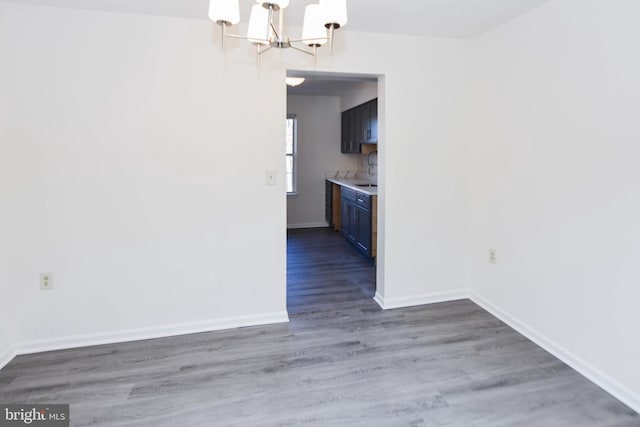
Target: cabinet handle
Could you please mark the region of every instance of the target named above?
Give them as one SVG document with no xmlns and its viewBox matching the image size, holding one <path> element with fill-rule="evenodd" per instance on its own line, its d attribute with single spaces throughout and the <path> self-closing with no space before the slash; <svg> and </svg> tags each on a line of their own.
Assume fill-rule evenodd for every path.
<svg viewBox="0 0 640 427">
<path fill-rule="evenodd" d="M 357 198 L 358 202 L 362 203 L 365 201 L 362 199 L 358 198 L 358 200 Z"/>
</svg>

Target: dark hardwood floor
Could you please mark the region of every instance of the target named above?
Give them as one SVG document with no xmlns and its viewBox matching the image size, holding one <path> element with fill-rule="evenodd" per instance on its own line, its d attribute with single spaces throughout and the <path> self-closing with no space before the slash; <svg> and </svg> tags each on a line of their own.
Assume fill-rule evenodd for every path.
<svg viewBox="0 0 640 427">
<path fill-rule="evenodd" d="M 127 426 L 560 426 L 640 426 L 640 416 L 552 356 L 468 300 L 386 311 L 381 311 L 373 301 L 375 268 L 344 241 L 338 233 L 320 229 L 290 231 L 288 239 L 288 300 L 291 322 L 284 324 L 239 329 L 19 356 L 0 372 L 0 403 L 71 403 L 72 425 Z"/>
<path fill-rule="evenodd" d="M 367 307 L 378 311 L 378 306 L 373 300 L 375 292 L 375 276 L 376 272 L 373 262 L 362 255 L 346 242 L 340 233 L 326 229 L 289 230 L 287 242 L 287 308 L 291 319 L 315 313 L 325 317 L 332 312 Z"/>
</svg>

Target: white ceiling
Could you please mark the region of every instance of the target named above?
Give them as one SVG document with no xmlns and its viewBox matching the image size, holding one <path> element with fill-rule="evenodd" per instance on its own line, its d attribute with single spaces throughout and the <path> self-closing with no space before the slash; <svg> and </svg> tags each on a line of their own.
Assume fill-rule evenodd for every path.
<svg viewBox="0 0 640 427">
<path fill-rule="evenodd" d="M 322 72 L 301 71 L 289 70 L 286 76 L 293 77 L 305 77 L 304 83 L 298 86 L 294 87 L 287 86 L 287 95 L 310 95 L 339 96 L 344 94 L 361 86 L 363 82 L 373 82 L 377 83 L 379 77 L 371 75 Z"/>
<path fill-rule="evenodd" d="M 470 38 L 481 34 L 543 3 L 548 0 L 347 0 L 349 20 L 346 29 L 353 31 L 449 38 Z M 195 19 L 207 19 L 209 0 L 0 0 L 49 6 L 162 16 L 171 16 Z M 288 87 L 288 94 L 305 95 L 337 95 L 352 89 L 366 80 L 377 80 L 370 76 L 324 75 L 313 73 L 297 73 L 308 78 L 304 84 L 295 88 Z M 288 24 L 301 26 L 305 6 L 319 0 L 291 0 L 291 4 L 286 10 L 286 19 Z M 241 21 L 247 22 L 253 0 L 240 0 Z"/>
<path fill-rule="evenodd" d="M 354 31 L 388 33 L 422 36 L 464 38 L 474 37 L 523 13 L 543 3 L 548 0 L 352 0 L 348 0 L 348 10 L 349 20 L 347 28 Z M 1 0 L 44 5 L 140 14 L 181 17 L 207 20 L 208 0 Z M 287 21 L 300 26 L 302 21 L 304 6 L 311 3 L 317 3 L 317 0 L 291 0 L 291 4 L 286 11 Z M 242 21 L 248 21 L 250 5 L 254 4 L 253 0 L 240 0 Z"/>
</svg>

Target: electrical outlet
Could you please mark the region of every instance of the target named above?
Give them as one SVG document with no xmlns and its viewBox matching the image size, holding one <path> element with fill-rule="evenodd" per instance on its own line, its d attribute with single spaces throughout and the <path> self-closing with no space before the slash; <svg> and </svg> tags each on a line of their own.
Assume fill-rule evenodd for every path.
<svg viewBox="0 0 640 427">
<path fill-rule="evenodd" d="M 493 264 L 496 264 L 497 262 L 497 251 L 494 249 L 489 249 L 489 262 Z"/>
<path fill-rule="evenodd" d="M 53 288 L 53 282 L 52 273 L 41 273 L 40 276 L 40 290 L 52 290 Z"/>
<path fill-rule="evenodd" d="M 266 173 L 266 184 L 269 185 L 276 185 L 276 171 L 274 170 L 267 170 Z"/>
</svg>

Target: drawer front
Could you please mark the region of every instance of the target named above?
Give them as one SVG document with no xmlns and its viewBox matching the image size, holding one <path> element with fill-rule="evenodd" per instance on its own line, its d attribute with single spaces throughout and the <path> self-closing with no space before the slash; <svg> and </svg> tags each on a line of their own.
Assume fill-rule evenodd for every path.
<svg viewBox="0 0 640 427">
<path fill-rule="evenodd" d="M 356 204 L 361 207 L 366 209 L 370 209 L 371 201 L 371 196 L 361 193 L 357 192 L 359 193 L 356 193 Z"/>
<path fill-rule="evenodd" d="M 345 187 L 341 187 L 341 197 L 344 199 L 352 202 L 356 202 L 356 198 L 357 192 L 354 190 Z"/>
</svg>

